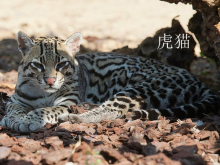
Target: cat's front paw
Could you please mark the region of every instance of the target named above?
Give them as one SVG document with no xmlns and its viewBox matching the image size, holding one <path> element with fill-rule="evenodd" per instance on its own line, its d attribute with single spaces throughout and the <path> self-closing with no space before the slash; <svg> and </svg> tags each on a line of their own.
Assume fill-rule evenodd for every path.
<svg viewBox="0 0 220 165">
<path fill-rule="evenodd" d="M 34 132 L 36 130 L 41 128 L 41 127 L 45 124 L 34 121 L 26 120 L 22 118 L 16 118 L 12 116 L 8 116 L 6 115 L 1 121 L 0 125 L 11 129 L 17 132 L 21 132 L 25 133 Z"/>
<path fill-rule="evenodd" d="M 39 129 L 44 126 L 44 124 L 36 122 L 31 122 L 25 123 L 27 122 L 18 121 L 17 123 L 16 121 L 12 127 L 12 129 L 18 132 L 29 133 L 29 132 L 33 132 Z"/>
<path fill-rule="evenodd" d="M 0 123 L 0 127 L 1 126 L 5 127 L 10 128 L 10 125 L 12 125 L 12 120 L 10 120 L 9 116 L 5 115 L 7 116 L 4 116 Z"/>
</svg>

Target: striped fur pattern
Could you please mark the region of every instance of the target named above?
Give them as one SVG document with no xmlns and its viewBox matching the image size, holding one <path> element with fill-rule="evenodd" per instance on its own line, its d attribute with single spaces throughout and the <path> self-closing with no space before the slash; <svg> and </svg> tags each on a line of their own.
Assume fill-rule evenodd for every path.
<svg viewBox="0 0 220 165">
<path fill-rule="evenodd" d="M 7 105 L 6 110 L 7 115 L 1 120 L 1 125 L 12 129 L 19 132 L 32 132 L 41 127 L 47 123 L 56 123 L 59 121 L 67 121 L 82 122 L 86 123 L 93 122 L 99 122 L 105 119 L 113 120 L 124 116 L 128 112 L 132 112 L 134 117 L 153 120 L 161 116 L 175 116 L 179 118 L 192 117 L 200 117 L 204 114 L 211 112 L 218 113 L 220 98 L 209 90 L 196 77 L 185 70 L 176 67 L 170 66 L 147 59 L 139 57 L 134 57 L 113 53 L 93 53 L 89 54 L 75 55 L 79 50 L 79 46 L 81 42 L 81 34 L 77 32 L 64 41 L 56 37 L 43 37 L 38 39 L 32 40 L 22 32 L 17 34 L 19 49 L 23 55 L 23 59 L 20 64 L 17 86 L 15 91 Z M 71 113 L 69 109 L 70 105 L 77 105 L 92 110 L 79 115 Z M 45 80 L 49 77 L 55 80 L 52 84 L 48 84 Z"/>
</svg>

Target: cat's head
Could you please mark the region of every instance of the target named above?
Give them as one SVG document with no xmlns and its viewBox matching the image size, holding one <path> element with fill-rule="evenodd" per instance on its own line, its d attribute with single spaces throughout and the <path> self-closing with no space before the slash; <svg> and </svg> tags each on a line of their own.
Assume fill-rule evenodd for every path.
<svg viewBox="0 0 220 165">
<path fill-rule="evenodd" d="M 29 78 L 38 83 L 41 88 L 46 92 L 52 93 L 57 91 L 64 83 L 66 81 L 75 73 L 76 66 L 78 64 L 75 58 L 75 54 L 79 51 L 82 38 L 81 33 L 75 33 L 68 38 L 67 40 L 63 40 L 57 37 L 41 37 L 37 39 L 33 39 L 33 40 L 24 33 L 20 31 L 17 34 L 17 39 L 19 50 L 22 53 L 23 57 L 19 67 L 19 72 L 23 72 L 24 77 L 28 79 Z"/>
</svg>

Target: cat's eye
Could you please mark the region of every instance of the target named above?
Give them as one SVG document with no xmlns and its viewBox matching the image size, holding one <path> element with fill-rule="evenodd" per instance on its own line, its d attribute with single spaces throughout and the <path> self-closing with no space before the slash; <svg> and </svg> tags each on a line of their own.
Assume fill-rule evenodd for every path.
<svg viewBox="0 0 220 165">
<path fill-rule="evenodd" d="M 62 71 L 60 70 L 69 65 L 69 61 L 63 61 L 65 62 L 61 62 L 57 64 L 55 68 L 56 68 L 57 71 Z"/>
<path fill-rule="evenodd" d="M 44 70 L 44 66 L 41 64 L 37 62 L 32 62 L 31 65 L 37 69 L 41 69 L 39 70 L 42 71 Z"/>
</svg>

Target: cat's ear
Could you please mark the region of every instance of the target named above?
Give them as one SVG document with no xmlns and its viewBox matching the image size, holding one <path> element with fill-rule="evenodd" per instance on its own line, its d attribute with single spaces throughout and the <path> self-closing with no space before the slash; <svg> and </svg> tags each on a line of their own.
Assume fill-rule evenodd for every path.
<svg viewBox="0 0 220 165">
<path fill-rule="evenodd" d="M 17 39 L 19 51 L 23 54 L 24 57 L 26 55 L 29 50 L 30 52 L 30 50 L 34 44 L 33 40 L 32 42 L 32 39 L 29 38 L 28 35 L 27 36 L 24 32 L 20 31 L 17 33 Z"/>
<path fill-rule="evenodd" d="M 67 46 L 67 48 L 71 54 L 71 55 L 75 55 L 78 51 L 79 53 L 80 48 L 81 40 L 82 42 L 82 37 L 81 33 L 78 32 L 73 34 L 63 43 Z"/>
</svg>

